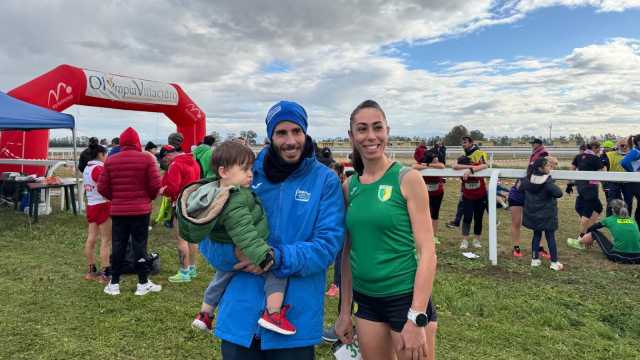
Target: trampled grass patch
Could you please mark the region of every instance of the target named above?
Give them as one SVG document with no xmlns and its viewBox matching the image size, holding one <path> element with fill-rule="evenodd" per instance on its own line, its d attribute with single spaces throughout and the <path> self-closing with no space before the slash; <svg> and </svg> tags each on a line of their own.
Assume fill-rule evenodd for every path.
<svg viewBox="0 0 640 360">
<path fill-rule="evenodd" d="M 546 266 L 531 270 L 529 263 L 531 232 L 524 230 L 522 238 L 525 256 L 519 260 L 510 256 L 510 214 L 499 209 L 499 264 L 495 268 L 488 263 L 487 236 L 483 236 L 484 247 L 478 251 L 481 259 L 469 260 L 462 257 L 458 248 L 460 237 L 457 231 L 441 226 L 440 234 L 443 244 L 438 247 L 438 272 L 433 295 L 439 314 L 437 353 L 440 359 L 640 359 L 640 267 L 609 263 L 597 248 L 582 252 L 568 248 L 563 241 L 577 232 L 577 218 L 573 210 L 574 197 L 567 196 L 559 201 L 561 230 L 557 232 L 560 257 L 567 270 L 556 274 Z M 112 297 L 103 294 L 101 284 L 82 280 L 85 267 L 82 251 L 86 233 L 86 219 L 57 211 L 29 227 L 24 216 L 8 208 L 0 208 L 0 332 L 0 359 L 219 359 L 219 341 L 189 328 L 213 271 L 201 258 L 199 264 L 200 276 L 191 284 L 171 284 L 166 280 L 178 267 L 173 237 L 170 231 L 161 226 L 153 227 L 149 248 L 161 253 L 162 273 L 152 278 L 163 286 L 163 292 L 139 298 L 133 295 L 137 279 L 131 275 L 122 279 L 122 296 Z M 441 215 L 442 225 L 454 215 L 460 184 L 450 179 Z M 327 325 L 336 320 L 337 300 L 327 298 L 325 321 Z M 317 346 L 318 359 L 331 359 L 330 346 Z"/>
</svg>

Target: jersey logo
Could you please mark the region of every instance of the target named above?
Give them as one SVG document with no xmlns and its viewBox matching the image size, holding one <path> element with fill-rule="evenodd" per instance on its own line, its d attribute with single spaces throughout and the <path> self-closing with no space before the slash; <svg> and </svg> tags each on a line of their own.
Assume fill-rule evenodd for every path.
<svg viewBox="0 0 640 360">
<path fill-rule="evenodd" d="M 380 185 L 378 189 L 378 198 L 381 202 L 385 202 L 391 198 L 393 187 L 388 185 Z"/>
<path fill-rule="evenodd" d="M 261 182 L 259 183 L 258 183 L 254 185 L 252 185 L 252 188 L 255 190 L 259 188 L 262 184 L 262 182 Z"/>
<path fill-rule="evenodd" d="M 309 202 L 311 195 L 311 193 L 303 190 L 297 189 L 295 195 L 295 200 L 298 201 L 305 202 Z"/>
<path fill-rule="evenodd" d="M 632 219 L 628 218 L 624 219 L 617 219 L 617 223 L 620 224 L 634 224 L 634 221 Z"/>
</svg>

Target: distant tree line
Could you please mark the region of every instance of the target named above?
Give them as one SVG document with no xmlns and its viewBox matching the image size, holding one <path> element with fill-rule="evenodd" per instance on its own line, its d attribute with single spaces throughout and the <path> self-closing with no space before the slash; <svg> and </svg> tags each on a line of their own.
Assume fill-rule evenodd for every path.
<svg viewBox="0 0 640 360">
<path fill-rule="evenodd" d="M 73 147 L 73 138 L 70 136 L 65 136 L 63 137 L 49 138 L 49 147 Z M 76 138 L 76 143 L 78 147 L 87 147 L 89 143 L 89 137 L 85 136 L 80 136 Z"/>
</svg>

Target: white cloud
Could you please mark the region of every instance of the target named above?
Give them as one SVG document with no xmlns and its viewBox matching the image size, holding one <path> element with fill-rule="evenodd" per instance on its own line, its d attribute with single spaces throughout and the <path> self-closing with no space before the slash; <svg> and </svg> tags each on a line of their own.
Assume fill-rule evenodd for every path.
<svg viewBox="0 0 640 360">
<path fill-rule="evenodd" d="M 568 6 L 572 7 L 585 6 L 591 6 L 602 12 L 619 12 L 627 9 L 640 7 L 640 1 L 636 0 L 522 0 L 515 5 L 516 9 L 522 12 L 527 12 L 535 10 L 539 8 L 555 6 Z"/>
<path fill-rule="evenodd" d="M 356 2 L 278 1 L 118 1 L 88 2 L 79 0 L 42 2 L 9 0 L 0 3 L 0 32 L 7 35 L 0 44 L 0 88 L 8 90 L 62 63 L 154 80 L 179 83 L 207 114 L 209 130 L 237 133 L 249 127 L 264 135 L 264 116 L 270 104 L 282 98 L 298 100 L 309 109 L 312 136 L 345 135 L 348 115 L 353 107 L 365 98 L 375 98 L 384 106 L 389 116 L 394 133 L 417 135 L 441 133 L 460 122 L 488 133 L 532 131 L 543 128 L 551 118 L 560 123 L 555 127 L 567 132 L 587 131 L 579 126 L 584 119 L 628 119 L 638 115 L 639 51 L 638 40 L 618 39 L 577 49 L 564 57 L 553 59 L 522 58 L 511 61 L 500 59 L 485 62 L 443 63 L 444 72 L 436 73 L 406 67 L 406 55 L 385 47 L 398 42 L 415 43 L 431 42 L 498 24 L 516 22 L 537 8 L 551 6 L 591 6 L 600 11 L 616 11 L 640 5 L 638 1 L 508 1 L 498 8 L 493 1 L 438 0 L 434 1 L 405 0 Z M 81 108 L 77 115 L 86 135 L 95 130 L 101 138 L 118 135 L 121 121 L 134 121 L 144 135 L 164 137 L 170 130 L 170 122 L 157 115 Z M 287 72 L 264 72 L 265 66 L 274 63 L 286 64 Z M 634 124 L 618 123 L 622 129 L 630 128 Z M 597 124 L 588 128 L 594 132 L 601 131 Z"/>
</svg>

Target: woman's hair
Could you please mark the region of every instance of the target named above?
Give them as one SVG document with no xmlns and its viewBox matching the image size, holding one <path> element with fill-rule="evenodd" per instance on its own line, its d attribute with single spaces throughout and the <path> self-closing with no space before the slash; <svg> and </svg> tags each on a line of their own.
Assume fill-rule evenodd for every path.
<svg viewBox="0 0 640 360">
<path fill-rule="evenodd" d="M 84 150 L 81 153 L 78 160 L 78 169 L 83 173 L 89 161 L 97 159 L 99 153 L 106 154 L 108 150 L 103 146 L 99 144 L 99 140 L 92 136 L 89 140 L 89 146 Z"/>
<path fill-rule="evenodd" d="M 157 149 L 157 145 L 155 144 L 151 141 L 149 141 L 145 146 L 145 151 L 149 151 L 153 149 Z"/>
<path fill-rule="evenodd" d="M 625 218 L 629 217 L 629 212 L 624 201 L 619 199 L 614 199 L 609 202 L 609 206 L 614 214 L 617 216 Z"/>
<path fill-rule="evenodd" d="M 227 170 L 236 165 L 243 167 L 252 165 L 255 160 L 255 154 L 250 148 L 236 141 L 228 140 L 220 144 L 213 153 L 211 160 L 212 170 L 219 178 L 218 168 L 223 167 Z"/>
<path fill-rule="evenodd" d="M 99 140 L 97 138 L 93 137 L 89 139 L 89 144 L 88 148 L 89 152 L 89 156 L 90 160 L 93 160 L 97 158 L 99 154 L 105 154 L 107 153 L 107 149 L 103 146 L 99 144 Z"/>
<path fill-rule="evenodd" d="M 639 148 L 640 148 L 640 134 L 637 134 L 637 135 L 629 137 L 628 146 L 629 144 L 629 150 L 634 147 Z"/>
<path fill-rule="evenodd" d="M 386 114 L 382 108 L 376 101 L 372 100 L 365 100 L 356 107 L 352 112 L 350 116 L 350 129 L 353 130 L 352 128 L 355 118 L 360 111 L 364 109 L 374 109 L 380 112 L 386 124 L 387 119 Z M 354 143 L 352 144 L 353 148 L 353 154 L 352 161 L 354 169 L 361 176 L 364 169 L 364 165 L 360 154 L 356 148 Z"/>
<path fill-rule="evenodd" d="M 533 175 L 542 175 L 542 171 L 541 173 L 540 169 L 545 167 L 548 164 L 549 160 L 545 157 L 541 157 L 537 159 L 536 159 L 532 166 L 528 167 L 527 172 L 527 178 L 529 178 Z"/>
</svg>

